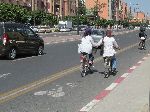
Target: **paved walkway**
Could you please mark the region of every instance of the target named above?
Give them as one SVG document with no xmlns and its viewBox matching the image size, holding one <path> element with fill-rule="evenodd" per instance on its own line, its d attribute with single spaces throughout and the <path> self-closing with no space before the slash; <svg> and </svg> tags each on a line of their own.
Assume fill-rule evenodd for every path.
<svg viewBox="0 0 150 112">
<path fill-rule="evenodd" d="M 97 96 L 96 97 L 95 99 L 80 110 L 80 112 L 149 112 L 150 110 L 149 104 L 150 98 L 150 71 L 149 73 L 150 65 L 150 54 L 148 54 L 134 66 L 129 69 L 127 73 L 124 74 L 113 83 Z"/>
</svg>

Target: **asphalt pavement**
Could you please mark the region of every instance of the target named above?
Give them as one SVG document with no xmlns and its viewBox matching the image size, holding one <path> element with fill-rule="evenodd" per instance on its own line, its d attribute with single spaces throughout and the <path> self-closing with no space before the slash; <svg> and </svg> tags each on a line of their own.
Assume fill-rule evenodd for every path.
<svg viewBox="0 0 150 112">
<path fill-rule="evenodd" d="M 82 112 L 149 112 L 150 110 L 150 103 L 149 105 L 150 97 L 150 89 L 149 91 L 150 85 L 149 71 L 150 61 L 150 53 L 147 55 L 136 64 L 127 71 L 127 73 L 125 73 L 120 77 L 117 79 L 109 86 L 103 91 L 98 94 L 93 101 L 92 101 L 80 110 Z"/>
</svg>

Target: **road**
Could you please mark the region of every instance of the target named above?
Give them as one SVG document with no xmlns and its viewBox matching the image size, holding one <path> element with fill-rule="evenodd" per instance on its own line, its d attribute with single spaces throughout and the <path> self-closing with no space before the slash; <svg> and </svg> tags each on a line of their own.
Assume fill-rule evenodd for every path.
<svg viewBox="0 0 150 112">
<path fill-rule="evenodd" d="M 79 71 L 79 56 L 77 53 L 77 45 L 80 41 L 62 43 L 56 44 L 49 44 L 45 46 L 45 53 L 43 56 L 35 57 L 20 57 L 16 60 L 12 61 L 3 59 L 1 59 L 0 68 L 0 97 L 1 101 L 0 110 L 3 110 L 3 112 L 77 112 L 84 106 L 93 99 L 94 96 L 105 88 L 113 82 L 116 78 L 124 73 L 128 68 L 132 66 L 146 54 L 150 51 L 150 42 L 147 40 L 147 50 L 142 51 L 137 48 L 136 43 L 138 42 L 137 31 L 134 32 L 130 33 L 116 36 L 116 40 L 122 49 L 118 52 L 117 56 L 118 62 L 118 68 L 119 70 L 116 76 L 111 76 L 108 78 L 104 78 L 104 75 L 101 73 L 103 70 L 102 58 L 97 54 L 95 57 L 95 72 L 92 74 L 90 74 L 84 78 L 81 78 Z M 150 37 L 150 31 L 147 31 L 148 37 Z"/>
<path fill-rule="evenodd" d="M 60 32 L 46 33 L 38 33 L 44 38 L 48 36 L 53 37 L 57 37 L 55 38 L 63 36 L 68 36 L 77 35 L 77 31 L 72 31 L 70 32 Z M 114 30 L 114 32 L 118 32 L 125 31 L 125 29 L 123 30 L 119 29 L 118 31 L 116 30 Z M 79 31 L 79 34 L 82 35 L 83 33 L 83 31 Z"/>
</svg>

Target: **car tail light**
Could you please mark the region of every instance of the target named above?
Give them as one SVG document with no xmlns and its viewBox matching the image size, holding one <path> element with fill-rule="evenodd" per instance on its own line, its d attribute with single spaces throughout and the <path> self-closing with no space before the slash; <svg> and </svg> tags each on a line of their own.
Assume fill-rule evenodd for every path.
<svg viewBox="0 0 150 112">
<path fill-rule="evenodd" d="M 7 42 L 9 42 L 9 38 L 8 34 L 4 33 L 3 36 L 3 45 L 6 45 Z"/>
</svg>

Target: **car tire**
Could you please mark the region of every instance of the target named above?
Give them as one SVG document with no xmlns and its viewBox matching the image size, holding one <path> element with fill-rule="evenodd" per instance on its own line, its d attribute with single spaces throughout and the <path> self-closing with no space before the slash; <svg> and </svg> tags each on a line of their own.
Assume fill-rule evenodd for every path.
<svg viewBox="0 0 150 112">
<path fill-rule="evenodd" d="M 11 60 L 13 60 L 17 57 L 16 56 L 17 53 L 15 48 L 11 48 L 8 52 L 7 54 L 7 58 Z"/>
<path fill-rule="evenodd" d="M 43 46 L 39 46 L 37 51 L 36 55 L 43 55 L 44 47 Z"/>
</svg>

